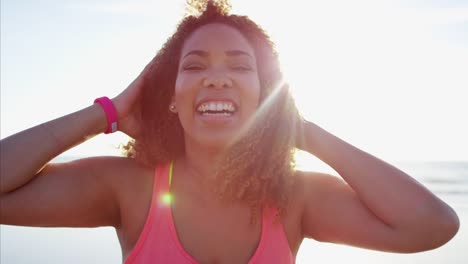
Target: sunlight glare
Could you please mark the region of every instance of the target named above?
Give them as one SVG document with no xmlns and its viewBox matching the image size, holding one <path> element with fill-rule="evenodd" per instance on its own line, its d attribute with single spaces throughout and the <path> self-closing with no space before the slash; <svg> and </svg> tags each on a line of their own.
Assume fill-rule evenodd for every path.
<svg viewBox="0 0 468 264">
<path fill-rule="evenodd" d="M 173 202 L 173 198 L 172 194 L 168 193 L 165 193 L 161 195 L 161 200 L 162 204 L 167 205 L 165 206 L 172 204 Z"/>
</svg>

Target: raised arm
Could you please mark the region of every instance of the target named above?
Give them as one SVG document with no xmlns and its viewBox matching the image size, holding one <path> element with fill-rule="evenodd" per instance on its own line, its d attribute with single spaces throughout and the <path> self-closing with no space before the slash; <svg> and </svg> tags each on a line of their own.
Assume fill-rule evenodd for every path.
<svg viewBox="0 0 468 264">
<path fill-rule="evenodd" d="M 67 150 L 106 130 L 107 126 L 106 116 L 100 105 L 94 104 L 79 111 L 39 125 L 16 134 L 0 141 L 0 204 L 0 223 L 7 224 L 51 226 L 79 226 L 116 225 L 116 217 L 118 213 L 118 200 L 113 179 L 115 170 L 122 161 L 110 158 L 93 158 L 60 164 L 49 163 L 50 160 Z M 135 81 L 117 97 L 113 101 L 118 113 L 119 121 L 119 130 L 129 135 L 134 136 L 138 134 L 136 106 L 145 75 L 149 72 L 151 62 Z"/>
<path fill-rule="evenodd" d="M 304 236 L 327 242 L 340 243 L 385 251 L 400 252 L 414 252 L 432 249 L 443 245 L 455 235 L 459 227 L 459 221 L 455 211 L 415 180 L 401 170 L 355 147 L 336 137 L 314 124 L 306 121 L 301 129 L 303 138 L 301 148 L 316 156 L 336 170 L 343 180 L 327 175 L 316 173 L 303 173 L 305 196 L 302 223 Z"/>
<path fill-rule="evenodd" d="M 1 183 L 0 190 L 2 195 L 11 192 L 32 180 L 50 160 L 69 149 L 104 131 L 107 125 L 105 115 L 99 105 L 92 105 L 82 110 L 48 122 L 26 130 L 1 140 L 0 145 L 1 169 Z"/>
</svg>

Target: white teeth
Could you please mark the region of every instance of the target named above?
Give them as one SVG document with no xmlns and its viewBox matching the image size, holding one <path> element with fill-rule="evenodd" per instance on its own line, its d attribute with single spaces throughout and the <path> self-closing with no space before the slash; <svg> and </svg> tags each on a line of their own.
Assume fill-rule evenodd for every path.
<svg viewBox="0 0 468 264">
<path fill-rule="evenodd" d="M 209 104 L 209 110 L 212 111 L 216 111 L 216 103 L 212 102 Z"/>
<path fill-rule="evenodd" d="M 213 112 L 220 112 L 228 114 L 226 115 L 230 115 L 233 113 L 226 113 L 229 112 L 235 112 L 235 108 L 232 102 L 206 102 L 197 107 L 197 111 L 204 113 L 208 111 Z M 220 113 L 208 113 L 211 114 L 222 114 Z"/>
</svg>

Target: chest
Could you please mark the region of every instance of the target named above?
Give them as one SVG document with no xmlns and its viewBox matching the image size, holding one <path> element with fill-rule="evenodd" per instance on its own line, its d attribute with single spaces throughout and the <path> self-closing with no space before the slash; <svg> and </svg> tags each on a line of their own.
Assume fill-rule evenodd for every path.
<svg viewBox="0 0 468 264">
<path fill-rule="evenodd" d="M 175 235 L 184 251 L 190 255 L 193 259 L 199 263 L 247 263 L 256 252 L 262 236 L 262 224 L 260 215 L 255 225 L 250 224 L 250 209 L 243 207 L 233 206 L 229 208 L 223 208 L 222 210 L 208 206 L 193 206 L 188 200 L 182 201 L 180 200 L 172 204 L 172 220 L 174 225 Z"/>
<path fill-rule="evenodd" d="M 173 200 L 171 206 L 170 220 L 173 224 L 174 235 L 180 244 L 182 249 L 198 263 L 247 263 L 256 252 L 261 240 L 262 230 L 262 215 L 258 215 L 256 226 L 250 224 L 250 209 L 245 206 L 232 206 L 228 208 L 223 208 L 193 196 L 186 191 L 179 191 L 173 190 Z M 117 230 L 118 235 L 122 249 L 122 254 L 124 259 L 129 255 L 136 244 L 144 227 L 151 204 L 152 192 L 152 180 L 146 180 L 138 191 L 127 195 L 126 201 L 122 205 L 122 227 Z M 291 251 L 295 256 L 302 240 L 300 232 L 300 220 L 296 210 L 290 210 L 282 222 Z"/>
</svg>

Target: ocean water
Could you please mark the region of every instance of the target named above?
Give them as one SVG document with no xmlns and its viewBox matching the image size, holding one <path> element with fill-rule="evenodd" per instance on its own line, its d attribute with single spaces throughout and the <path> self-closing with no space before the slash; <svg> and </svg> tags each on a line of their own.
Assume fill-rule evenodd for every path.
<svg viewBox="0 0 468 264">
<path fill-rule="evenodd" d="M 299 264 L 312 263 L 345 263 L 349 264 L 358 263 L 380 263 L 384 264 L 399 263 L 451 264 L 468 263 L 468 161 L 463 162 L 403 162 L 394 164 L 411 175 L 432 191 L 455 209 L 460 219 L 461 225 L 458 235 L 445 245 L 435 250 L 412 254 L 399 254 L 380 252 L 340 245 L 319 242 L 306 239 L 302 244 L 295 262 Z M 50 264 L 63 263 L 121 263 L 122 259 L 119 244 L 114 229 L 109 227 L 88 229 L 54 228 L 32 228 L 1 225 L 0 230 L 0 264 L 46 263 Z"/>
</svg>

